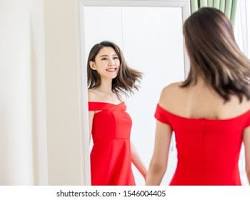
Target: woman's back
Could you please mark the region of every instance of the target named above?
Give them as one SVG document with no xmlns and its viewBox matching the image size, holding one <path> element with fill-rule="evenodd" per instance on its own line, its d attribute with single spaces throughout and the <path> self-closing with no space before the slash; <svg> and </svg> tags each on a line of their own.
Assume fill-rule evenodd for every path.
<svg viewBox="0 0 250 200">
<path fill-rule="evenodd" d="M 184 88 L 180 87 L 181 83 L 174 83 L 164 88 L 160 104 L 170 112 L 177 115 L 188 118 L 216 119 L 220 120 L 221 119 L 228 119 L 236 117 L 250 110 L 250 101 L 248 101 L 244 98 L 242 103 L 239 103 L 239 98 L 233 95 L 229 101 L 225 103 L 223 99 L 211 88 L 201 81 L 198 81 L 197 85 L 186 87 Z"/>
<path fill-rule="evenodd" d="M 199 81 L 197 85 L 186 88 L 181 88 L 178 83 L 172 84 L 164 89 L 155 115 L 158 120 L 169 125 L 175 133 L 177 151 L 178 153 L 178 164 L 174 175 L 170 184 L 173 185 L 241 185 L 238 167 L 239 156 L 243 135 L 244 129 L 250 125 L 250 103 L 246 101 L 240 104 L 238 99 L 234 97 L 227 103 L 211 89 Z"/>
</svg>

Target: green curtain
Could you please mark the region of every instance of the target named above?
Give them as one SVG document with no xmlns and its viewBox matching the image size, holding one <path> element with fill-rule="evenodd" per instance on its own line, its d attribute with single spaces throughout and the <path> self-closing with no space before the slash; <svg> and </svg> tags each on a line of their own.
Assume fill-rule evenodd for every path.
<svg viewBox="0 0 250 200">
<path fill-rule="evenodd" d="M 237 4 L 238 0 L 190 0 L 191 2 L 191 11 L 192 13 L 196 11 L 200 8 L 205 7 L 213 7 L 219 9 L 231 20 L 232 24 L 234 24 L 235 17 Z"/>
</svg>

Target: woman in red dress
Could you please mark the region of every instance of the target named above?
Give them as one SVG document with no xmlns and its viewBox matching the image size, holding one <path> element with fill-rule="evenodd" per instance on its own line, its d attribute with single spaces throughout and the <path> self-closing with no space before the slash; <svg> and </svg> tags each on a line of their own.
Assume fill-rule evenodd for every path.
<svg viewBox="0 0 250 200">
<path fill-rule="evenodd" d="M 117 45 L 108 41 L 104 41 L 93 46 L 89 54 L 88 62 L 89 110 L 90 131 L 93 139 L 93 147 L 91 153 L 91 181 L 92 185 L 135 185 L 134 177 L 132 172 L 131 163 L 133 163 L 145 178 L 146 174 L 146 170 L 139 157 L 130 142 L 130 136 L 132 121 L 129 115 L 126 111 L 126 106 L 122 98 L 122 93 L 133 92 L 133 89 L 139 89 L 135 83 L 141 78 L 141 73 L 128 67 L 123 56 L 121 51 Z"/>
<path fill-rule="evenodd" d="M 177 168 L 169 185 L 241 185 L 238 163 L 242 143 L 244 141 L 246 166 L 246 173 L 250 182 L 250 61 L 243 54 L 236 44 L 231 24 L 224 14 L 218 10 L 213 8 L 202 8 L 190 16 L 184 24 L 183 29 L 186 47 L 190 59 L 191 67 L 187 78 L 184 82 L 174 83 L 169 85 L 163 89 L 156 109 L 155 116 L 157 120 L 154 152 L 150 165 L 146 181 L 148 185 L 159 185 L 167 167 L 169 148 L 172 132 L 175 134 L 178 157 Z"/>
</svg>

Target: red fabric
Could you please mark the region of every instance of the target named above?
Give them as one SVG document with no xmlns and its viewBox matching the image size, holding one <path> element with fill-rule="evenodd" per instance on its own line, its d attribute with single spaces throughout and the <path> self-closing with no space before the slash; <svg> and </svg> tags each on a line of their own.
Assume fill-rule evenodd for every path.
<svg viewBox="0 0 250 200">
<path fill-rule="evenodd" d="M 242 141 L 244 128 L 250 125 L 250 111 L 236 117 L 228 119 L 223 119 L 219 120 L 213 119 L 204 119 L 202 118 L 198 119 L 182 117 L 174 114 L 164 109 L 158 104 L 156 109 L 155 116 L 156 119 L 171 126 L 175 135 L 178 161 L 176 170 L 172 179 L 169 185 L 241 185 L 238 164 L 239 157 Z"/>
<path fill-rule="evenodd" d="M 89 111 L 96 111 L 93 120 L 92 128 L 93 148 L 91 152 L 91 179 L 92 185 L 135 185 L 134 177 L 133 177 L 131 165 L 130 138 L 130 134 L 132 122 L 130 117 L 126 110 L 126 106 L 123 102 L 117 105 L 108 103 L 96 102 L 89 102 Z"/>
</svg>

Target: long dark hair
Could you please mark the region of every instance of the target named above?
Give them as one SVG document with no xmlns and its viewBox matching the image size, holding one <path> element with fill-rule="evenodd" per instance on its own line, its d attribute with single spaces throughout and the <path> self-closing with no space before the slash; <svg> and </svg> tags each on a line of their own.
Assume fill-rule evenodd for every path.
<svg viewBox="0 0 250 200">
<path fill-rule="evenodd" d="M 90 51 L 87 63 L 88 83 L 88 88 L 90 89 L 97 88 L 101 83 L 101 79 L 99 74 L 95 70 L 91 69 L 90 65 L 90 61 L 95 61 L 96 56 L 102 48 L 106 47 L 110 47 L 113 48 L 117 55 L 119 59 L 120 63 L 120 65 L 117 77 L 112 80 L 112 91 L 119 96 L 119 93 L 122 92 L 126 94 L 131 93 L 133 93 L 133 89 L 134 89 L 138 90 L 138 86 L 136 83 L 138 80 L 139 82 L 142 77 L 142 73 L 138 71 L 131 68 L 127 65 L 122 52 L 118 46 L 114 43 L 109 41 L 102 41 L 102 42 L 95 44 Z"/>
<path fill-rule="evenodd" d="M 233 31 L 233 27 L 228 19 L 220 10 L 213 8 L 201 8 L 190 16 L 184 23 L 183 30 L 185 42 L 191 65 L 190 71 L 186 80 L 182 83 L 182 87 L 186 87 L 197 83 L 198 76 L 200 77 L 218 93 L 226 102 L 230 100 L 230 95 L 236 95 L 241 103 L 244 96 L 249 100 L 250 98 L 250 61 L 240 50 L 236 43 Z"/>
</svg>

